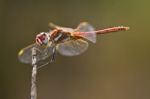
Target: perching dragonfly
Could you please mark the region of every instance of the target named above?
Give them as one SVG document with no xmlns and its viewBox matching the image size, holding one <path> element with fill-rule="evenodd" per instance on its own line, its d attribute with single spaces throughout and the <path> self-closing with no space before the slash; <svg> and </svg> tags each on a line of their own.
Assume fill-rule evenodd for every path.
<svg viewBox="0 0 150 99">
<path fill-rule="evenodd" d="M 36 54 L 37 60 L 37 64 L 38 66 L 45 65 L 54 61 L 55 59 L 55 57 L 56 51 L 65 56 L 74 56 L 79 55 L 87 50 L 88 46 L 88 42 L 86 41 L 92 41 L 90 42 L 96 43 L 96 35 L 98 34 L 102 34 L 114 32 L 125 30 L 127 30 L 130 28 L 128 27 L 120 26 L 116 27 L 108 28 L 95 31 L 95 30 L 93 27 L 93 26 L 86 22 L 83 22 L 79 24 L 76 29 L 69 28 L 67 27 L 63 27 L 56 25 L 52 23 L 49 24 L 51 28 L 53 28 L 54 29 L 48 32 L 42 32 L 37 35 L 36 36 L 36 42 L 24 48 L 19 52 L 18 57 L 21 62 L 31 64 L 32 62 L 32 49 L 33 47 L 36 48 L 37 52 L 37 56 Z"/>
</svg>

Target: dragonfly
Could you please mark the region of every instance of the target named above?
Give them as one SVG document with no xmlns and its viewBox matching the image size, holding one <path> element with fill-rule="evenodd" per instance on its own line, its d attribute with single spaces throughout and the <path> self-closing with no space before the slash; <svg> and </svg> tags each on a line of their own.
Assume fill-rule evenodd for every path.
<svg viewBox="0 0 150 99">
<path fill-rule="evenodd" d="M 96 36 L 99 34 L 104 34 L 108 33 L 122 31 L 130 29 L 128 28 L 130 27 L 120 26 L 114 27 L 97 30 L 90 24 L 87 22 L 82 22 L 74 29 L 72 28 L 59 26 L 52 23 L 49 24 L 49 25 L 52 29 L 48 32 L 42 32 L 36 35 L 35 41 L 36 42 L 24 48 L 19 51 L 18 56 L 19 60 L 23 63 L 32 64 L 32 48 L 35 48 L 37 52 L 36 56 L 37 60 L 37 65 L 40 66 L 48 64 L 54 61 L 56 52 L 64 56 L 76 56 L 81 54 L 86 51 L 89 45 L 88 41 L 93 42 L 91 43 L 96 43 Z"/>
</svg>

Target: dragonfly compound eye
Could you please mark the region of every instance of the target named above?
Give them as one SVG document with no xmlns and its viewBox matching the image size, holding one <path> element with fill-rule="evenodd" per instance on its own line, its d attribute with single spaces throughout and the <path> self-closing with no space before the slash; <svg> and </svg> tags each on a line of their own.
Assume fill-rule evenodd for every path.
<svg viewBox="0 0 150 99">
<path fill-rule="evenodd" d="M 47 45 L 48 43 L 50 38 L 49 37 L 48 33 L 42 32 L 36 36 L 36 43 L 40 45 L 44 45 L 42 44 Z"/>
</svg>

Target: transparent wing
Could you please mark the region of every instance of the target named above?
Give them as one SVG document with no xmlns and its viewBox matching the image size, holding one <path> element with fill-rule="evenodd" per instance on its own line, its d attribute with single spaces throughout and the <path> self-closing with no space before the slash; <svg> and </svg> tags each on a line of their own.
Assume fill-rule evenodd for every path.
<svg viewBox="0 0 150 99">
<path fill-rule="evenodd" d="M 49 23 L 49 25 L 51 28 L 60 29 L 64 32 L 70 32 L 71 33 L 75 31 L 76 30 L 71 28 L 59 26 L 52 23 Z"/>
<path fill-rule="evenodd" d="M 23 63 L 32 64 L 32 48 L 35 47 L 36 48 L 37 56 L 37 65 L 43 65 L 50 61 L 50 58 L 53 53 L 53 50 L 54 46 L 39 46 L 39 45 L 35 43 L 33 44 L 32 44 L 26 47 L 21 50 L 20 51 L 18 54 L 18 56 L 19 60 Z"/>
<path fill-rule="evenodd" d="M 83 36 L 81 37 L 85 38 L 94 43 L 96 43 L 96 33 L 94 32 L 95 30 L 93 26 L 86 22 L 81 22 L 83 23 L 80 23 L 76 29 L 77 32 L 81 32 L 83 33 L 78 35 Z M 90 35 L 85 32 L 91 32 Z"/>
<path fill-rule="evenodd" d="M 88 42 L 85 41 L 81 39 L 76 39 L 78 40 L 72 40 L 62 43 L 60 43 L 57 47 L 58 52 L 62 55 L 69 56 L 75 56 L 80 54 L 87 50 L 88 46 Z"/>
</svg>

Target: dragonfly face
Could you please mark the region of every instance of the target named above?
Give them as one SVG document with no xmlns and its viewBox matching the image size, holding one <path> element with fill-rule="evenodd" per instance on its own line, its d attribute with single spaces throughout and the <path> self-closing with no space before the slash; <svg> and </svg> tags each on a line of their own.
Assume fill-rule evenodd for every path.
<svg viewBox="0 0 150 99">
<path fill-rule="evenodd" d="M 50 39 L 49 34 L 45 32 L 42 32 L 36 36 L 36 43 L 39 45 L 47 45 Z"/>
</svg>

